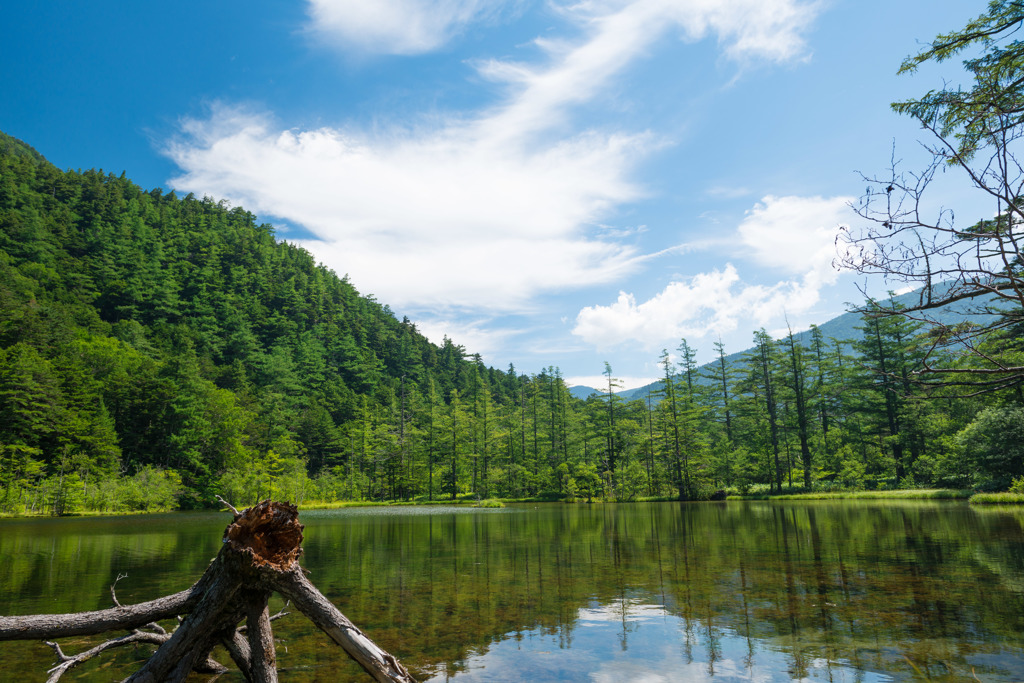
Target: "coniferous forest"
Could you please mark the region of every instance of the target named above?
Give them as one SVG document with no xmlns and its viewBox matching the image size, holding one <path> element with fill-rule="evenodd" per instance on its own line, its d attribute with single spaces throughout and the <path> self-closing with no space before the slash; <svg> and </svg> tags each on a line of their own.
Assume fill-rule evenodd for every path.
<svg viewBox="0 0 1024 683">
<path fill-rule="evenodd" d="M 0 151 L 0 512 L 16 514 L 210 507 L 216 493 L 243 505 L 268 496 L 302 502 L 507 498 L 635 500 L 652 497 L 704 500 L 718 491 L 848 490 L 935 487 L 1000 491 L 1024 483 L 1024 402 L 1019 381 L 992 385 L 956 381 L 959 369 L 974 362 L 963 345 L 943 344 L 907 317 L 871 314 L 886 303 L 866 302 L 856 338 L 828 339 L 820 331 L 774 339 L 761 330 L 740 362 L 725 362 L 727 350 L 716 345 L 717 361 L 699 368 L 687 341 L 660 356 L 664 379 L 655 393 L 629 402 L 618 397 L 613 365 L 605 364 L 606 390 L 585 400 L 572 397 L 557 367 L 533 370 L 491 368 L 454 340 L 432 345 L 411 323 L 317 262 L 307 251 L 284 242 L 246 210 L 211 198 L 143 190 L 127 178 L 97 171 L 61 171 L 21 141 L 3 135 Z M 1022 350 L 1020 315 L 1006 311 L 1006 322 L 973 337 L 972 350 L 1019 367 Z M 940 384 L 919 381 L 923 366 L 948 370 Z"/>
</svg>

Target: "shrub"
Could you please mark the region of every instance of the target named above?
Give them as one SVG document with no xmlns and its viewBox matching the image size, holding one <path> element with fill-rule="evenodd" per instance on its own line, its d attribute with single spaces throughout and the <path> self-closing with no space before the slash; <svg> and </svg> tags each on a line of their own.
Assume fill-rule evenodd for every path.
<svg viewBox="0 0 1024 683">
<path fill-rule="evenodd" d="M 989 491 L 1007 490 L 1014 480 L 1024 475 L 1024 408 L 1014 407 L 991 407 L 982 411 L 970 425 L 960 432 L 957 438 L 966 458 L 972 462 L 975 471 L 974 482 L 978 488 Z"/>
</svg>

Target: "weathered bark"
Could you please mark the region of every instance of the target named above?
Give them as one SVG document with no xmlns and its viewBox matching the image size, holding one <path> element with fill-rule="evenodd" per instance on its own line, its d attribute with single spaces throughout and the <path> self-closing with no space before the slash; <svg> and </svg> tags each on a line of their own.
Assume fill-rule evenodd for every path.
<svg viewBox="0 0 1024 683">
<path fill-rule="evenodd" d="M 184 680 L 190 671 L 224 671 L 223 667 L 209 657 L 211 648 L 222 643 L 246 679 L 255 683 L 277 683 L 276 658 L 271 622 L 267 604 L 273 590 L 281 593 L 356 660 L 375 680 L 390 683 L 414 683 L 414 679 L 394 657 L 379 647 L 340 613 L 305 577 L 297 562 L 301 553 L 302 525 L 297 522 L 298 509 L 286 503 L 266 501 L 236 514 L 223 536 L 223 546 L 200 580 L 188 590 L 147 603 L 68 615 L 35 615 L 19 617 L 0 617 L 0 640 L 58 638 L 149 626 L 153 632 L 136 630 L 129 635 L 113 639 L 75 656 L 66 656 L 56 644 L 52 644 L 60 661 L 48 679 L 55 683 L 66 670 L 114 646 L 142 642 L 158 644 L 158 649 L 126 683 L 171 683 Z M 154 622 L 187 614 L 170 635 Z M 246 627 L 237 626 L 245 618 Z"/>
<path fill-rule="evenodd" d="M 239 590 L 240 582 L 237 577 L 228 574 L 219 576 L 212 583 L 199 604 L 184 620 L 171 636 L 144 665 L 141 669 L 127 679 L 127 683 L 160 683 L 164 681 L 181 681 L 201 658 L 209 651 L 208 642 L 216 642 L 215 637 L 225 626 L 222 621 L 230 610 L 229 602 Z M 223 549 L 217 560 L 222 560 L 225 554 Z M 219 573 L 213 565 L 209 571 Z"/>
<path fill-rule="evenodd" d="M 0 616 L 0 640 L 29 640 L 99 634 L 107 631 L 139 628 L 155 621 L 171 618 L 190 611 L 196 606 L 205 592 L 206 582 L 201 580 L 189 589 L 148 602 L 96 611 L 67 614 L 8 617 Z"/>
<path fill-rule="evenodd" d="M 248 673 L 251 668 L 251 654 L 248 639 L 236 630 L 222 638 L 221 643 L 226 649 L 233 661 L 242 673 L 248 678 Z"/>
<path fill-rule="evenodd" d="M 247 628 L 248 643 L 250 648 L 251 680 L 255 683 L 277 683 L 276 662 L 276 653 L 270 621 L 270 617 L 267 602 L 270 594 L 267 593 L 248 601 Z"/>
</svg>

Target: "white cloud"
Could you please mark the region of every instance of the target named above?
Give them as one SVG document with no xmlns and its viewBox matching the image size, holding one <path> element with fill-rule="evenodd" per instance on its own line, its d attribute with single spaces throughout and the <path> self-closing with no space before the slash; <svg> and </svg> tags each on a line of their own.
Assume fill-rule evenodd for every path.
<svg viewBox="0 0 1024 683">
<path fill-rule="evenodd" d="M 848 225 L 852 213 L 850 207 L 853 198 L 845 196 L 824 198 L 791 196 L 781 197 L 766 196 L 748 212 L 737 231 L 743 244 L 752 251 L 756 262 L 789 274 L 803 274 L 814 279 L 815 284 L 826 285 L 835 283 L 839 273 L 832 264 L 836 256 L 836 238 L 838 225 Z"/>
<path fill-rule="evenodd" d="M 802 56 L 805 48 L 801 35 L 818 11 L 815 3 L 780 0 L 613 0 L 607 2 L 586 0 L 570 2 L 551 2 L 551 8 L 573 23 L 587 25 L 599 39 L 591 41 L 588 51 L 576 53 L 576 64 L 567 61 L 566 71 L 549 73 L 545 81 L 555 87 L 561 77 L 585 64 L 600 70 L 602 62 L 619 59 L 619 51 L 664 29 L 677 26 L 686 40 L 695 41 L 717 34 L 727 55 L 735 59 L 757 58 L 784 61 Z M 492 21 L 503 15 L 514 14 L 525 0 L 308 0 L 310 29 L 341 49 L 386 54 L 420 54 L 440 48 L 471 24 Z M 527 73 L 510 63 L 496 63 L 492 66 L 506 77 Z M 564 41 L 548 39 L 537 43 L 553 51 L 574 51 Z"/>
<path fill-rule="evenodd" d="M 468 353 L 479 353 L 486 363 L 490 363 L 490 355 L 505 345 L 510 338 L 520 335 L 522 331 L 503 328 L 496 328 L 490 319 L 482 319 L 465 321 L 440 318 L 417 319 L 416 324 L 418 331 L 439 347 L 445 336 L 466 349 Z"/>
<path fill-rule="evenodd" d="M 573 333 L 600 348 L 612 347 L 632 339 L 651 349 L 673 344 L 680 338 L 697 339 L 722 335 L 737 329 L 741 325 L 753 330 L 779 320 L 786 314 L 798 314 L 808 310 L 819 301 L 821 288 L 836 283 L 839 274 L 832 266 L 835 250 L 834 242 L 838 224 L 845 223 L 850 214 L 846 197 L 827 198 L 775 197 L 768 196 L 749 211 L 737 230 L 738 241 L 755 263 L 794 276 L 770 286 L 744 284 L 735 266 L 729 263 L 725 267 L 669 283 L 664 290 L 645 302 L 638 303 L 633 295 L 622 291 L 614 304 L 584 307 L 578 314 Z"/>
<path fill-rule="evenodd" d="M 668 30 L 681 30 L 685 39 L 695 42 L 715 34 L 728 55 L 737 60 L 760 59 L 779 62 L 794 59 L 804 54 L 806 48 L 801 34 L 817 14 L 818 6 L 795 0 L 585 0 L 561 6 L 563 15 L 586 30 L 587 40 L 577 45 L 559 40 L 536 40 L 536 44 L 549 54 L 551 63 L 538 67 L 496 60 L 482 62 L 478 67 L 481 74 L 502 82 L 518 85 L 521 89 L 514 101 L 486 120 L 489 135 L 499 137 L 510 132 L 535 131 L 549 128 L 569 106 L 587 101 L 603 88 L 609 79 L 645 53 L 653 41 Z"/>
<path fill-rule="evenodd" d="M 309 11 L 312 29 L 343 49 L 388 54 L 417 54 L 431 51 L 443 45 L 471 23 L 491 18 L 510 2 L 500 0 L 309 0 Z"/>
<path fill-rule="evenodd" d="M 537 293 L 612 281 L 635 269 L 641 258 L 631 246 L 589 236 L 586 228 L 615 206 L 641 196 L 626 176 L 633 161 L 649 145 L 645 137 L 582 135 L 536 151 L 512 145 L 494 149 L 451 127 L 422 137 L 393 132 L 387 137 L 329 129 L 299 132 L 274 130 L 268 117 L 219 106 L 208 121 L 187 121 L 188 138 L 169 147 L 169 154 L 187 173 L 172 184 L 227 198 L 259 213 L 282 216 L 311 230 L 319 239 L 299 242 L 337 272 L 349 274 L 356 286 L 395 306 L 424 310 L 447 306 L 488 310 L 523 310 Z"/>
<path fill-rule="evenodd" d="M 358 288 L 410 313 L 441 308 L 495 312 L 528 310 L 538 294 L 611 282 L 637 270 L 646 259 L 630 242 L 636 238 L 601 226 L 618 208 L 645 195 L 631 179 L 633 167 L 664 142 L 652 133 L 565 129 L 572 107 L 589 101 L 669 30 L 679 30 L 690 41 L 716 35 L 726 54 L 738 59 L 789 60 L 804 53 L 801 33 L 818 9 L 797 0 L 621 0 L 613 2 L 582 2 L 560 8 L 583 35 L 576 41 L 537 41 L 547 56 L 540 65 L 492 61 L 478 63 L 480 73 L 507 86 L 506 98 L 489 108 L 400 128 L 325 127 L 312 130 L 281 130 L 269 114 L 216 104 L 208 118 L 184 120 L 181 135 L 166 151 L 184 172 L 170 182 L 177 188 L 221 197 L 308 229 L 316 238 L 301 243 L 336 272 L 349 274 Z M 315 0 L 312 11 L 317 26 L 338 36 L 357 29 L 368 36 L 386 35 L 396 15 L 421 20 L 436 5 L 397 0 L 338 3 Z M 423 35 L 442 36 L 502 4 L 454 0 L 440 5 L 438 23 Z M 407 45 L 430 45 L 405 37 Z"/>
</svg>

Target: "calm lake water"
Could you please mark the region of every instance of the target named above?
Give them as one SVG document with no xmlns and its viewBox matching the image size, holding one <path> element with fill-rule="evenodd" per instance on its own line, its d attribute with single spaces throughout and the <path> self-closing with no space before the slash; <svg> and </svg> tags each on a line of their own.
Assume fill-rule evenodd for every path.
<svg viewBox="0 0 1024 683">
<path fill-rule="evenodd" d="M 1024 680 L 1024 510 L 974 510 L 961 502 L 816 502 L 511 506 L 500 510 L 448 508 L 370 508 L 300 513 L 306 528 L 304 564 L 318 588 L 383 647 L 399 657 L 420 680 L 468 682 L 485 681 L 761 681 Z M 0 521 L 0 615 L 74 611 L 109 607 L 109 585 L 121 573 L 117 595 L 122 603 L 141 601 L 184 589 L 197 578 L 217 551 L 229 514 L 178 514 L 138 517 Z M 282 682 L 365 680 L 359 668 L 296 612 L 275 623 Z M 0 681 L 44 680 L 55 658 L 42 643 L 0 643 Z M 148 649 L 101 656 L 64 680 L 111 681 L 123 678 Z M 96 639 L 69 639 L 64 649 L 76 652 Z M 243 680 L 233 673 L 218 680 Z"/>
</svg>

